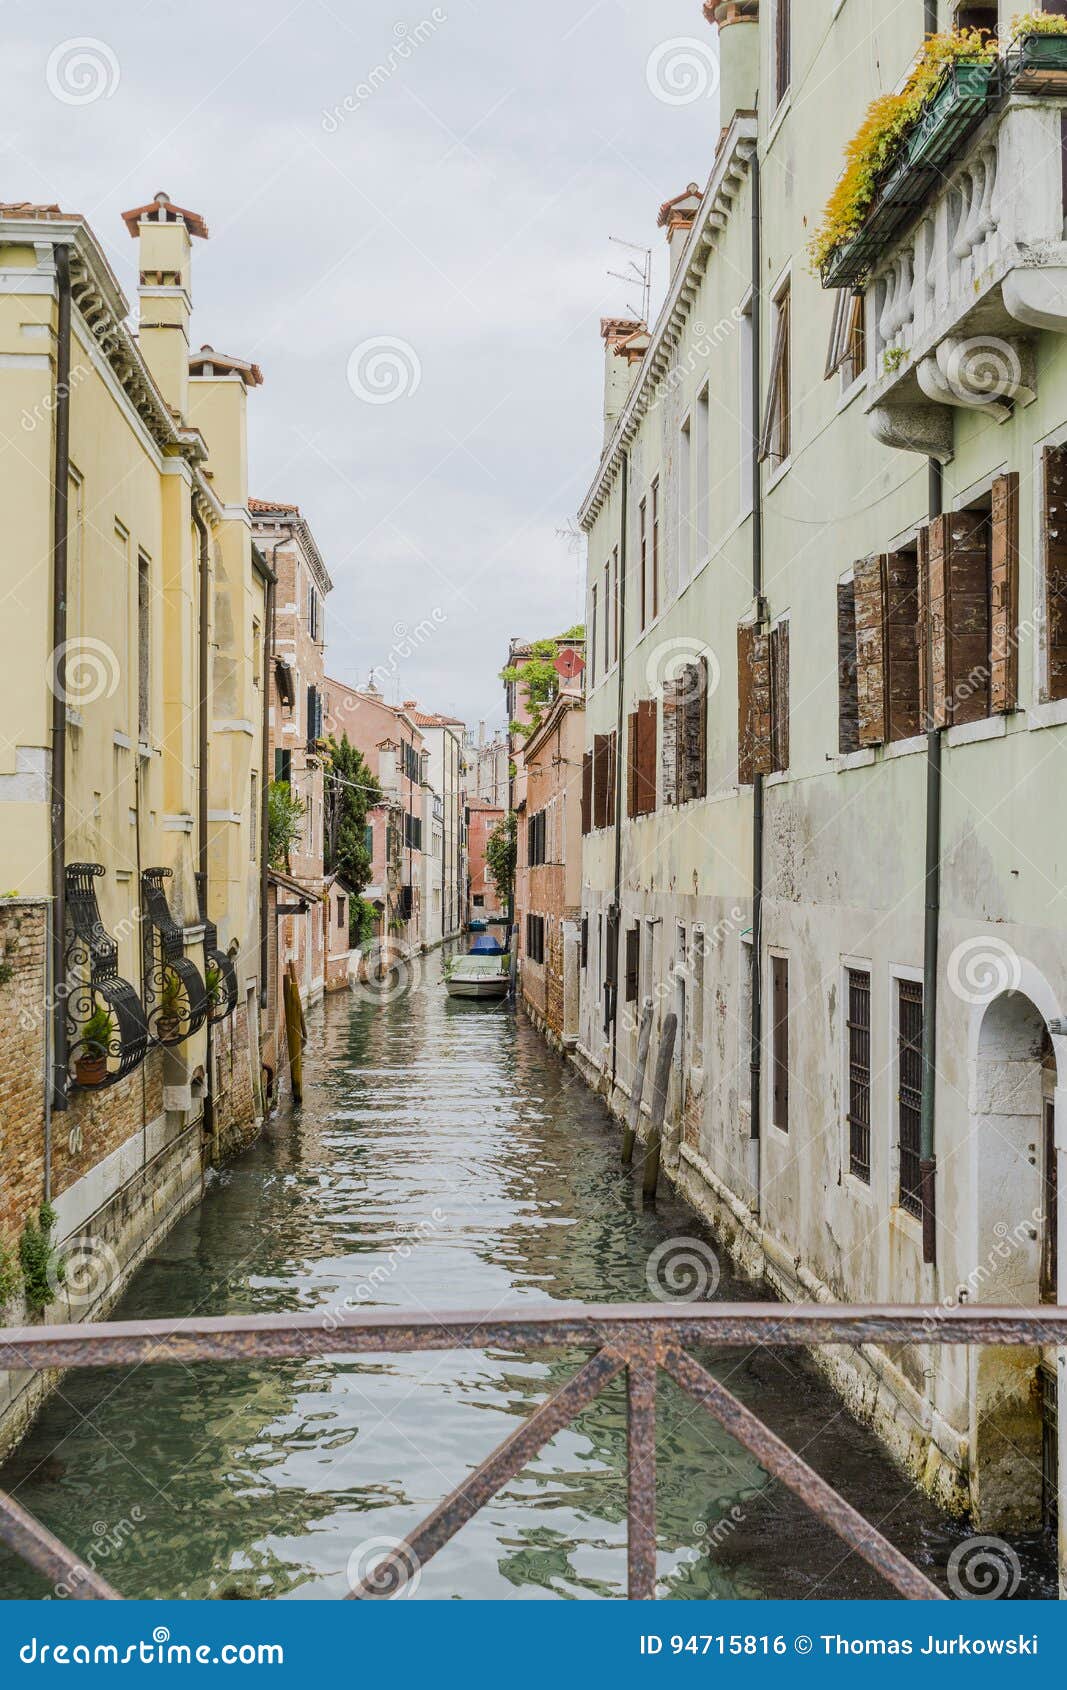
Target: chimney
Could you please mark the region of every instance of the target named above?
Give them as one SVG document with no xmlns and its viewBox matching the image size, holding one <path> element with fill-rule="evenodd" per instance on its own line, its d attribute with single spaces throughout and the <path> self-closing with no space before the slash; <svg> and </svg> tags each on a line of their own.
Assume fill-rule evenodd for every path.
<svg viewBox="0 0 1067 1690">
<path fill-rule="evenodd" d="M 168 406 L 185 422 L 188 404 L 189 323 L 191 314 L 191 238 L 207 239 L 208 228 L 199 214 L 173 204 L 166 193 L 159 191 L 151 202 L 121 214 L 130 234 L 139 241 L 139 344 L 146 362 Z"/>
<path fill-rule="evenodd" d="M 670 266 L 672 281 L 676 273 L 703 197 L 698 183 L 691 182 L 682 193 L 664 203 L 659 209 L 658 226 L 665 229 L 670 255 Z"/>
<path fill-rule="evenodd" d="M 364 691 L 371 697 L 379 700 L 383 696 L 374 678 L 374 672 L 372 671 L 369 677 Z"/>
<path fill-rule="evenodd" d="M 247 503 L 247 391 L 262 384 L 262 375 L 258 365 L 217 352 L 207 344 L 189 358 L 188 422 L 204 436 L 210 455 L 214 489 L 224 504 L 244 507 Z"/>
<path fill-rule="evenodd" d="M 608 443 L 631 390 L 635 376 L 634 361 L 625 350 L 633 336 L 647 336 L 647 327 L 636 319 L 604 318 L 601 322 L 601 335 L 605 344 L 604 429 L 604 445 Z"/>
<path fill-rule="evenodd" d="M 759 0 L 705 0 L 704 14 L 708 22 L 716 24 L 718 29 L 720 72 L 720 121 L 727 127 L 738 112 L 755 113 L 759 80 Z"/>
</svg>

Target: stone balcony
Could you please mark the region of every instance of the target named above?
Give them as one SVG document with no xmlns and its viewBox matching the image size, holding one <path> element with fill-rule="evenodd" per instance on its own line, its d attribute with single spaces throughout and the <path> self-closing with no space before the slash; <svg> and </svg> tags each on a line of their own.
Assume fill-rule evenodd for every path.
<svg viewBox="0 0 1067 1690">
<path fill-rule="evenodd" d="M 966 142 L 954 167 L 943 172 L 920 217 L 903 236 L 890 242 L 872 270 L 867 290 L 867 341 L 872 350 L 873 379 L 866 407 L 871 430 L 883 443 L 948 461 L 953 453 L 953 414 L 956 409 L 979 409 L 1001 421 L 1036 395 L 1035 330 L 1067 331 L 1067 243 L 1064 239 L 1063 101 L 1011 94 Z"/>
</svg>

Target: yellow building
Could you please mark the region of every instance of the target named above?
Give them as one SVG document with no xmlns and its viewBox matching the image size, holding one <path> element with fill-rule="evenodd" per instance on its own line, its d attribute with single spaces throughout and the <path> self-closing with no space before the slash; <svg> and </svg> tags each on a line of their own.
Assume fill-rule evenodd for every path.
<svg viewBox="0 0 1067 1690">
<path fill-rule="evenodd" d="M 255 364 L 190 346 L 192 244 L 209 234 L 202 218 L 161 195 L 123 215 L 138 252 L 138 327 L 101 246 L 83 218 L 52 206 L 0 205 L 0 497 L 4 514 L 3 580 L 7 654 L 0 676 L 0 815 L 4 887 L 13 890 L 4 938 L 18 971 L 40 969 L 40 1014 L 17 1049 L 21 1076 L 40 1059 L 36 1102 L 3 1112 L 4 1059 L 0 1057 L 0 1171 L 18 1195 L 0 1210 L 0 1244 L 46 1196 L 58 1211 L 57 1240 L 87 1230 L 105 1241 L 118 1266 L 96 1309 L 116 1294 L 126 1265 L 197 1197 L 206 1161 L 251 1138 L 261 1113 L 259 1038 L 262 938 L 264 654 L 271 572 L 253 547 L 247 503 L 246 394 L 262 380 Z"/>
</svg>

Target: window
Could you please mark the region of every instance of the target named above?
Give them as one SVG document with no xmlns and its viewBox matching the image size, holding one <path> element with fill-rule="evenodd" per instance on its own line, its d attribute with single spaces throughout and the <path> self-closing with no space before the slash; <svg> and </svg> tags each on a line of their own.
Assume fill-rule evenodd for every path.
<svg viewBox="0 0 1067 1690">
<path fill-rule="evenodd" d="M 852 1175 L 869 1185 L 871 1172 L 871 1006 L 870 973 L 850 968 L 847 972 L 847 1005 L 849 1169 Z"/>
<path fill-rule="evenodd" d="M 824 378 L 828 379 L 835 374 L 840 373 L 842 391 L 847 390 L 864 373 L 867 364 L 864 295 L 840 288 L 836 293 L 830 340 Z"/>
<path fill-rule="evenodd" d="M 589 645 L 589 684 L 591 689 L 595 683 L 598 624 L 598 592 L 597 585 L 593 584 L 591 590 L 590 640 Z"/>
<path fill-rule="evenodd" d="M 405 847 L 413 850 L 422 851 L 422 818 L 405 811 L 403 821 L 403 842 Z"/>
<path fill-rule="evenodd" d="M 250 777 L 250 812 L 249 835 L 249 858 L 254 861 L 257 857 L 257 850 L 261 829 L 261 820 L 259 810 L 258 787 L 259 778 L 258 771 L 252 770 Z"/>
<path fill-rule="evenodd" d="M 653 620 L 658 616 L 660 600 L 660 484 L 658 476 L 653 482 L 651 491 L 652 505 L 652 572 L 651 595 L 651 612 Z"/>
<path fill-rule="evenodd" d="M 473 897 L 473 905 L 477 908 L 485 908 L 485 898 L 483 894 L 475 894 Z"/>
<path fill-rule="evenodd" d="M 321 601 L 318 593 L 313 583 L 309 583 L 307 619 L 309 636 L 316 643 L 321 643 L 322 633 Z"/>
<path fill-rule="evenodd" d="M 770 378 L 760 443 L 760 458 L 776 467 L 789 458 L 791 447 L 791 358 L 790 335 L 790 287 L 788 279 L 773 300 L 773 337 L 770 367 Z"/>
<path fill-rule="evenodd" d="M 857 562 L 851 583 L 838 586 L 839 748 L 845 751 L 911 737 L 921 730 L 920 686 L 919 565 L 915 546 Z"/>
<path fill-rule="evenodd" d="M 1046 623 L 1046 671 L 1045 697 L 1051 701 L 1067 697 L 1067 445 L 1046 448 L 1044 455 L 1044 508 L 1043 535 Z"/>
<path fill-rule="evenodd" d="M 705 385 L 698 397 L 695 409 L 693 446 L 694 464 L 695 545 L 696 551 L 695 566 L 698 570 L 707 560 L 711 545 L 710 512 L 710 403 L 709 387 Z"/>
<path fill-rule="evenodd" d="M 639 995 L 640 952 L 641 932 L 639 924 L 627 929 L 625 953 L 625 1002 L 630 1003 L 637 1002 Z"/>
<path fill-rule="evenodd" d="M 252 630 L 252 673 L 253 685 L 257 688 L 261 687 L 262 673 L 262 632 L 261 625 L 258 619 L 253 619 Z"/>
<path fill-rule="evenodd" d="M 617 545 L 613 550 L 612 567 L 612 625 L 613 661 L 617 662 L 619 657 L 620 627 L 619 561 L 619 549 Z"/>
<path fill-rule="evenodd" d="M 543 917 L 538 915 L 528 915 L 526 921 L 526 953 L 529 961 L 540 964 L 544 963 L 544 936 L 545 922 Z"/>
<path fill-rule="evenodd" d="M 929 711 L 935 727 L 972 722 L 1016 708 L 1018 691 L 1018 534 L 1019 478 L 1015 472 L 997 477 L 988 496 L 968 509 L 937 518 L 921 533 L 918 570 L 921 604 L 920 645 L 926 660 L 920 667 L 921 688 L 929 682 Z M 1059 544 L 1046 519 L 1046 580 L 1051 587 L 1053 555 Z M 1050 605 L 1049 676 L 1053 673 L 1053 638 Z"/>
<path fill-rule="evenodd" d="M 589 957 L 589 918 L 587 914 L 583 914 L 581 922 L 580 951 L 580 966 L 583 971 L 587 969 Z"/>
<path fill-rule="evenodd" d="M 654 699 L 640 700 L 628 720 L 627 796 L 627 815 L 632 818 L 652 813 L 656 808 L 657 707 Z"/>
<path fill-rule="evenodd" d="M 789 1131 L 789 999 L 788 958 L 773 955 L 771 960 L 772 1012 L 772 1124 L 784 1132 Z"/>
<path fill-rule="evenodd" d="M 138 733 L 141 743 L 146 743 L 150 740 L 151 718 L 151 595 L 150 562 L 142 552 L 138 558 Z"/>
<path fill-rule="evenodd" d="M 323 698 L 321 693 L 315 686 L 308 686 L 307 691 L 307 737 L 309 746 L 322 738 L 324 729 L 323 716 Z"/>
<path fill-rule="evenodd" d="M 1048 1303 L 1058 1304 L 1058 1174 L 1055 1141 L 1055 1105 L 1051 1099 L 1045 1099 L 1043 1117 L 1043 1180 L 1044 1190 L 1040 1287 L 1041 1301 Z"/>
<path fill-rule="evenodd" d="M 612 619 L 611 576 L 611 564 L 610 559 L 603 566 L 603 669 L 605 676 L 611 667 L 611 631 Z"/>
<path fill-rule="evenodd" d="M 527 862 L 529 867 L 542 866 L 547 862 L 546 845 L 546 833 L 547 813 L 543 810 L 528 817 L 527 824 Z"/>
<path fill-rule="evenodd" d="M 693 986 L 692 1013 L 692 1050 L 691 1059 L 694 1067 L 703 1069 L 704 1063 L 705 966 L 706 938 L 703 928 L 695 928 L 693 932 L 691 970 Z"/>
<path fill-rule="evenodd" d="M 789 621 L 783 619 L 772 629 L 770 639 L 771 727 L 771 762 L 773 772 L 785 772 L 789 766 L 790 743 L 789 668 Z"/>
<path fill-rule="evenodd" d="M 677 560 L 677 584 L 679 592 L 687 584 L 692 574 L 693 544 L 692 487 L 692 433 L 691 418 L 686 418 L 680 429 L 678 460 Z"/>
<path fill-rule="evenodd" d="M 978 29 L 995 34 L 998 26 L 998 0 L 976 0 L 976 3 L 961 4 L 954 7 L 953 28 L 960 31 Z M 1067 6 L 1061 8 L 1045 0 L 1043 11 L 1067 10 Z"/>
<path fill-rule="evenodd" d="M 364 834 L 364 849 L 369 860 L 373 860 L 374 854 L 374 832 L 373 825 L 369 822 L 365 825 Z"/>
<path fill-rule="evenodd" d="M 753 379 L 753 347 L 754 341 L 751 297 L 743 307 L 738 338 L 738 396 L 740 485 L 739 490 L 739 512 L 743 517 L 751 512 L 753 504 L 753 454 L 758 450 L 756 408 Z"/>
<path fill-rule="evenodd" d="M 640 630 L 644 632 L 647 622 L 647 591 L 648 587 L 647 572 L 647 500 L 642 498 L 639 508 L 639 562 L 640 580 L 639 584 L 640 614 Z"/>
<path fill-rule="evenodd" d="M 344 928 L 346 924 L 346 900 L 343 896 L 339 896 L 337 902 L 337 924 L 338 928 Z"/>
<path fill-rule="evenodd" d="M 275 751 L 275 769 L 274 778 L 277 783 L 291 784 L 291 772 L 292 754 L 289 749 L 278 747 Z"/>
<path fill-rule="evenodd" d="M 776 0 L 775 7 L 774 64 L 774 80 L 775 106 L 779 105 L 788 91 L 791 78 L 791 0 Z"/>
<path fill-rule="evenodd" d="M 661 769 L 664 805 L 680 804 L 706 795 L 706 728 L 708 681 L 707 659 L 701 658 L 697 663 L 684 665 L 676 676 L 667 678 L 663 683 L 662 698 L 663 727 L 661 750 Z"/>
<path fill-rule="evenodd" d="M 591 831 L 593 824 L 593 796 L 594 752 L 585 752 L 583 756 L 581 802 L 581 828 L 583 836 Z"/>
<path fill-rule="evenodd" d="M 738 630 L 738 784 L 751 784 L 757 776 L 787 770 L 789 763 L 789 622 L 783 619 L 768 633 L 763 633 L 756 624 L 742 624 Z"/>
<path fill-rule="evenodd" d="M 921 1146 L 922 1056 L 923 1030 L 923 988 L 920 982 L 898 980 L 898 1113 L 899 1206 L 917 1217 L 922 1213 L 920 1156 Z"/>
</svg>

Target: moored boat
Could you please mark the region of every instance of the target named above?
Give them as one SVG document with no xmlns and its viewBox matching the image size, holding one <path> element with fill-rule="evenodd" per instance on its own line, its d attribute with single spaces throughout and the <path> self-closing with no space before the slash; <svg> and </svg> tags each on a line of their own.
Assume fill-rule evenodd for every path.
<svg viewBox="0 0 1067 1690">
<path fill-rule="evenodd" d="M 446 966 L 445 983 L 449 996 L 460 998 L 499 999 L 506 994 L 509 981 L 507 956 L 498 941 L 489 935 L 476 937 L 469 953 L 450 959 Z"/>
</svg>

